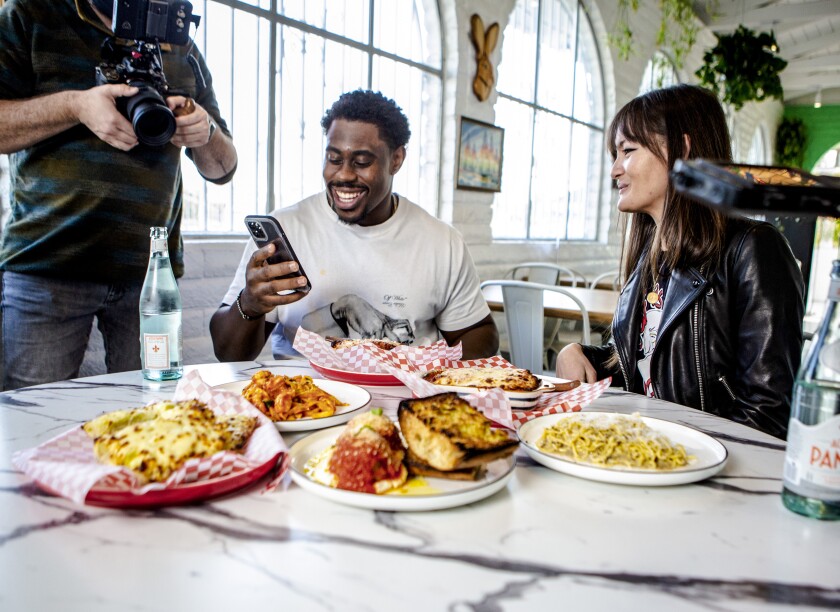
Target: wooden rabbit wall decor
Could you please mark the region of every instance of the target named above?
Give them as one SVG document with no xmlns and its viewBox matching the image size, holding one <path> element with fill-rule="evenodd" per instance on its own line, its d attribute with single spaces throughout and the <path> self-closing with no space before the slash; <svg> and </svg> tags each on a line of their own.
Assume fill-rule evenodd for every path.
<svg viewBox="0 0 840 612">
<path fill-rule="evenodd" d="M 498 23 L 492 23 L 485 32 L 483 22 L 479 15 L 473 14 L 471 18 L 471 38 L 476 51 L 477 70 L 473 83 L 473 90 L 479 101 L 485 101 L 489 96 L 495 81 L 494 70 L 489 58 L 497 43 L 500 29 Z"/>
</svg>

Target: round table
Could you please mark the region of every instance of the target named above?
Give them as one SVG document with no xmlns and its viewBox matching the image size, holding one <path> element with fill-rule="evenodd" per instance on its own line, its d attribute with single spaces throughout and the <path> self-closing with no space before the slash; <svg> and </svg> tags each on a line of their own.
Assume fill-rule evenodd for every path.
<svg viewBox="0 0 840 612">
<path fill-rule="evenodd" d="M 580 479 L 549 470 L 519 451 L 513 476 L 505 488 L 488 499 L 457 508 L 425 512 L 374 511 L 337 504 L 295 486 L 262 494 L 260 485 L 197 505 L 144 510 L 119 510 L 86 506 L 44 493 L 11 465 L 12 452 L 35 446 L 103 412 L 172 397 L 177 382 L 152 383 L 137 371 L 25 388 L 0 394 L 0 606 L 5 610 L 255 610 L 259 609 L 314 610 L 734 610 L 840 607 L 840 524 L 804 518 L 784 509 L 779 496 L 785 443 L 759 432 L 703 412 L 610 389 L 588 408 L 646 415 L 686 424 L 716 437 L 728 448 L 729 460 L 721 474 L 699 483 L 666 487 L 621 486 Z M 281 367 L 283 372 L 315 375 L 304 361 L 200 365 L 201 376 L 211 385 L 244 379 L 263 367 Z M 370 388 L 374 403 L 392 414 L 407 388 Z"/>
</svg>

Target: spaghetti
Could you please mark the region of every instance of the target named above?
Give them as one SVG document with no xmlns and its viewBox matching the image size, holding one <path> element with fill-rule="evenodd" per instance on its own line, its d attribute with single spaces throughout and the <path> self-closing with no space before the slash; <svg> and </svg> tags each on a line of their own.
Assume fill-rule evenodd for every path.
<svg viewBox="0 0 840 612">
<path fill-rule="evenodd" d="M 596 415 L 576 414 L 561 419 L 553 425 L 545 429 L 536 444 L 538 449 L 578 461 L 604 467 L 620 467 L 659 470 L 670 470 L 686 466 L 692 458 L 681 444 L 675 444 L 664 435 L 647 426 L 638 415 L 610 415 L 606 418 Z"/>
</svg>

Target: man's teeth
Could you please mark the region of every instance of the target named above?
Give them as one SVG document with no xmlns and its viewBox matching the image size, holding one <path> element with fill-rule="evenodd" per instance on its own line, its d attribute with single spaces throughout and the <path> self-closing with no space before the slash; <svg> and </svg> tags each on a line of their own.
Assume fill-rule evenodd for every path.
<svg viewBox="0 0 840 612">
<path fill-rule="evenodd" d="M 335 194 L 337 198 L 343 202 L 347 203 L 351 202 L 357 198 L 360 192 L 346 192 L 335 190 Z"/>
</svg>

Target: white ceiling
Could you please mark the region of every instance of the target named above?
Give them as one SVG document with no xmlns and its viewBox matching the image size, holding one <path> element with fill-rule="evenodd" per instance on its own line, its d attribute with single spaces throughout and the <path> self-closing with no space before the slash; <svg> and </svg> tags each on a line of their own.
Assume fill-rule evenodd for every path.
<svg viewBox="0 0 840 612">
<path fill-rule="evenodd" d="M 780 75 L 784 92 L 784 102 L 788 104 L 812 104 L 818 91 L 822 88 L 822 101 L 826 104 L 840 104 L 840 0 L 715 0 L 694 1 L 695 11 L 703 22 L 715 33 L 731 33 L 740 23 L 757 32 L 773 30 L 779 47 L 779 55 L 789 63 Z"/>
</svg>

